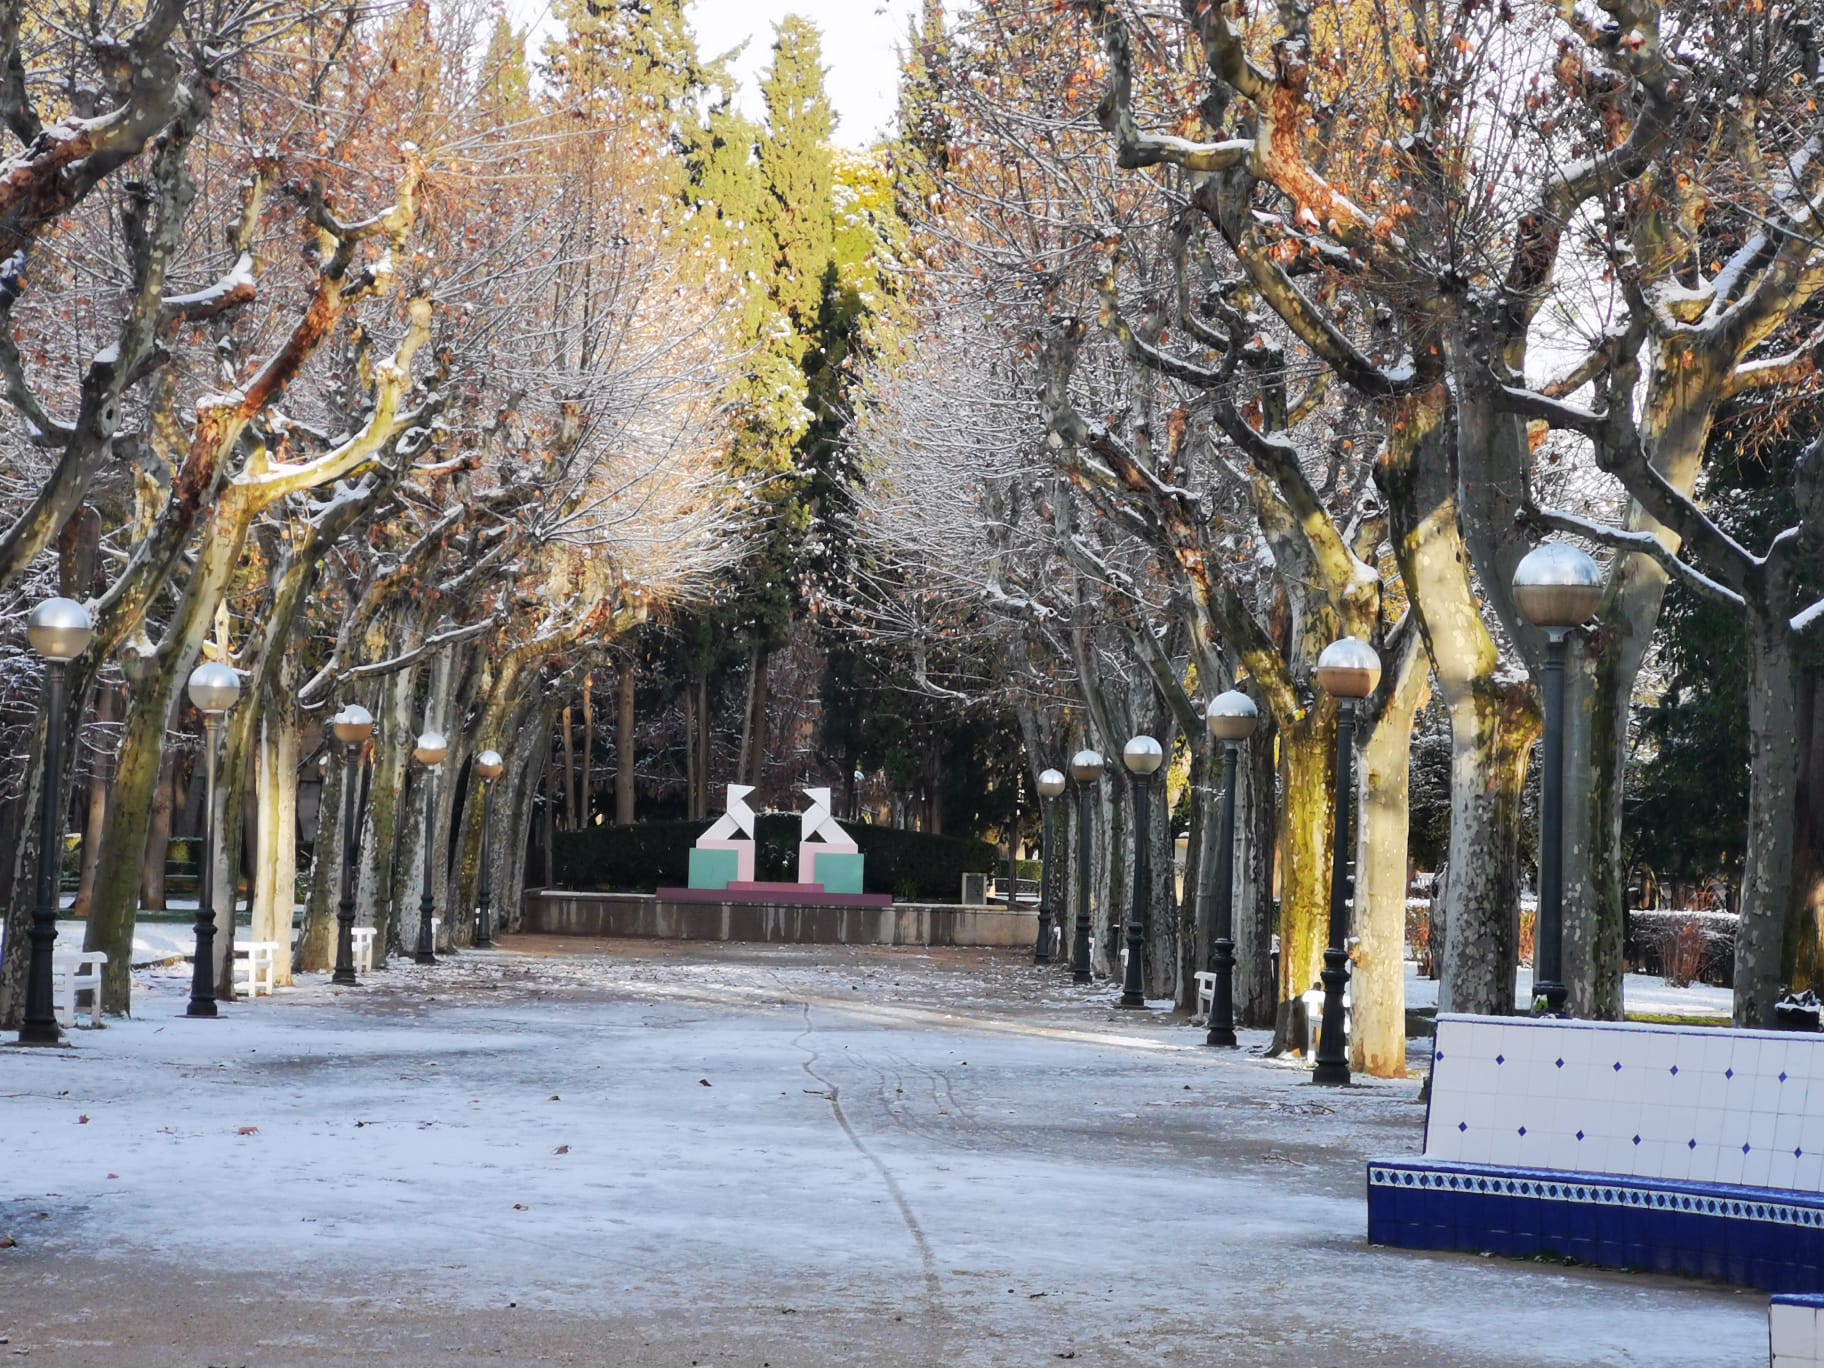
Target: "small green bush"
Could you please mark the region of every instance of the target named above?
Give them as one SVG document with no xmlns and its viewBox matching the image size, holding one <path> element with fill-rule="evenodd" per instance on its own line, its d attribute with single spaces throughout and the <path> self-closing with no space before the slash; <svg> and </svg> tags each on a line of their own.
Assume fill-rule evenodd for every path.
<svg viewBox="0 0 1824 1368">
<path fill-rule="evenodd" d="M 667 820 L 623 826 L 602 826 L 556 834 L 556 876 L 560 887 L 600 891 L 652 891 L 661 886 L 683 886 L 688 882 L 689 850 L 711 823 L 703 820 Z M 846 827 L 864 856 L 864 889 L 871 893 L 889 893 L 902 900 L 956 901 L 964 872 L 993 872 L 997 866 L 997 850 L 985 841 L 858 824 Z M 798 841 L 802 827 L 798 814 L 769 812 L 756 819 L 756 879 L 771 882 L 795 882 Z"/>
</svg>

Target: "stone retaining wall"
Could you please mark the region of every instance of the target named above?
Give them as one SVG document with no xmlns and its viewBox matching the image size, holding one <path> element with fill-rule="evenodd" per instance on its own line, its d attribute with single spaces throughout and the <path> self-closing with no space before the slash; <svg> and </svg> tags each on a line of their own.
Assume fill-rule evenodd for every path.
<svg viewBox="0 0 1824 1368">
<path fill-rule="evenodd" d="M 530 890 L 524 896 L 522 929 L 528 933 L 627 938 L 688 939 L 805 944 L 840 944 L 1030 948 L 1036 939 L 1037 922 L 1034 910 L 899 902 L 883 909 L 738 902 L 682 903 L 641 894 Z"/>
</svg>

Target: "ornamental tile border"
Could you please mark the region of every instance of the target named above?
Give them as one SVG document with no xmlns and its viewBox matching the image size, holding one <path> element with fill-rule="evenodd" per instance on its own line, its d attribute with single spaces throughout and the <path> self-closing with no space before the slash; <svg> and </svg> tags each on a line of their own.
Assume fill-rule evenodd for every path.
<svg viewBox="0 0 1824 1368">
<path fill-rule="evenodd" d="M 1454 1194 L 1506 1196 L 1576 1204 L 1640 1208 L 1753 1221 L 1824 1230 L 1824 1197 L 1816 1198 L 1818 1206 L 1750 1198 L 1724 1197 L 1667 1186 L 1564 1176 L 1524 1178 L 1474 1171 L 1415 1168 L 1396 1164 L 1370 1162 L 1368 1186 L 1400 1190 L 1426 1190 Z"/>
</svg>

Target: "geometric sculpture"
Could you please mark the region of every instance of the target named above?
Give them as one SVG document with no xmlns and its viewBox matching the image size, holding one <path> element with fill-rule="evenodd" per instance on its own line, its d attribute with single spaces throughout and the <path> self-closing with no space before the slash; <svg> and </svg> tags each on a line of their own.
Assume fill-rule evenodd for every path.
<svg viewBox="0 0 1824 1368">
<path fill-rule="evenodd" d="M 813 801 L 801 816 L 801 840 L 799 848 L 798 876 L 800 884 L 821 884 L 827 893 L 862 893 L 862 857 L 856 844 L 834 819 L 831 810 L 831 790 L 825 787 L 802 789 Z"/>
<path fill-rule="evenodd" d="M 729 784 L 726 811 L 698 840 L 690 854 L 688 887 L 695 889 L 722 889 L 734 882 L 753 882 L 755 865 L 754 814 L 744 799 L 755 790 L 751 785 Z M 735 838 L 737 830 L 743 835 Z"/>
</svg>

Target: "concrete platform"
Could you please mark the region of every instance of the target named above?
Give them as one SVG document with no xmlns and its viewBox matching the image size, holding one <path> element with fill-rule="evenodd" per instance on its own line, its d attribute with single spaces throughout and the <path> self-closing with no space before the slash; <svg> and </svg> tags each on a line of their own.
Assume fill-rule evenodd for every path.
<svg viewBox="0 0 1824 1368">
<path fill-rule="evenodd" d="M 843 898 L 845 905 L 743 901 L 717 897 L 714 891 L 694 890 L 692 899 L 639 894 L 537 890 L 525 895 L 523 929 L 529 933 L 625 938 L 807 944 L 1029 948 L 1037 938 L 1037 919 L 1034 910 L 934 904 L 852 905 L 852 895 L 822 895 Z"/>
</svg>

